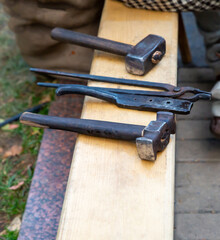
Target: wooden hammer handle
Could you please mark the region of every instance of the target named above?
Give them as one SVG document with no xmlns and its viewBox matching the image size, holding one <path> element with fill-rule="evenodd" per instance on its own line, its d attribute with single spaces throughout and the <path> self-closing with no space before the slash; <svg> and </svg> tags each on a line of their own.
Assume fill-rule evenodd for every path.
<svg viewBox="0 0 220 240">
<path fill-rule="evenodd" d="M 126 56 L 128 52 L 132 49 L 132 45 L 122 43 L 97 37 L 78 32 L 76 32 L 68 30 L 61 28 L 54 28 L 51 33 L 52 38 L 56 40 L 68 43 L 76 44 L 77 45 L 94 49 L 101 50 L 107 52 L 124 56 Z"/>
<path fill-rule="evenodd" d="M 123 140 L 134 141 L 139 137 L 140 137 L 145 126 L 129 124 L 120 123 L 103 121 L 84 119 L 69 118 L 65 118 L 53 116 L 48 116 L 44 115 L 25 112 L 20 116 L 20 122 L 27 125 L 36 127 L 45 128 L 55 129 L 69 131 L 92 136 Z"/>
</svg>

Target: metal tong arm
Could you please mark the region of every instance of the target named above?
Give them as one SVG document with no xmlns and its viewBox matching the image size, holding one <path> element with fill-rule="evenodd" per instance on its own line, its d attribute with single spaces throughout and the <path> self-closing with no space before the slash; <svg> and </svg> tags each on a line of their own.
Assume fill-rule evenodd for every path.
<svg viewBox="0 0 220 240">
<path fill-rule="evenodd" d="M 83 86 L 87 89 L 92 89 L 98 91 L 108 92 L 120 94 L 137 95 L 148 96 L 152 96 L 169 97 L 169 95 L 167 96 L 166 92 L 156 92 L 152 91 L 136 90 L 123 89 L 111 88 L 94 87 L 88 86 Z M 84 85 L 72 84 L 62 84 L 38 82 L 37 85 L 39 86 L 46 87 L 59 88 L 59 89 L 68 87 L 72 87 L 74 89 L 75 86 L 79 87 Z M 67 93 L 70 93 L 70 89 L 69 92 Z"/>
<path fill-rule="evenodd" d="M 198 89 L 201 93 L 199 93 L 193 96 L 184 97 L 184 96 L 181 97 L 180 98 L 178 93 L 174 94 L 170 94 L 170 92 L 151 91 L 139 90 L 118 89 L 114 88 L 110 88 L 92 87 L 88 87 L 88 88 L 97 90 L 98 91 L 104 91 L 113 93 L 124 94 L 135 95 L 150 96 L 165 97 L 176 98 L 189 101 L 194 102 L 201 99 L 208 100 L 210 99 L 210 93 L 205 92 Z M 67 86 L 73 86 L 71 87 L 77 86 L 81 86 L 83 85 L 71 84 L 59 84 L 47 83 L 43 83 L 40 82 L 39 81 L 38 86 L 48 87 L 59 88 Z M 182 91 L 183 95 L 185 92 L 195 92 L 195 89 L 190 87 L 186 87 L 184 91 Z"/>
<path fill-rule="evenodd" d="M 140 95 L 134 94 L 134 91 L 130 90 L 117 89 L 105 88 L 92 87 L 79 85 L 55 84 L 49 83 L 50 84 L 44 83 L 38 83 L 38 85 L 43 86 L 49 86 L 57 88 L 56 93 L 58 96 L 66 94 L 77 94 L 86 95 L 97 98 L 101 99 L 114 104 L 119 107 L 131 109 L 135 110 L 148 111 L 157 111 L 161 110 L 170 111 L 174 113 L 185 114 L 189 114 L 193 104 L 189 101 L 181 99 L 176 99 L 159 97 L 155 96 L 154 97 L 146 95 Z"/>
<path fill-rule="evenodd" d="M 49 75 L 61 76 L 65 77 L 69 77 L 74 79 L 89 80 L 97 82 L 103 82 L 116 84 L 120 84 L 124 85 L 141 87 L 161 90 L 168 91 L 172 92 L 174 88 L 177 88 L 170 84 L 160 83 L 156 82 L 142 81 L 130 79 L 118 78 L 109 77 L 94 75 L 87 74 L 69 73 L 66 72 L 49 70 L 36 68 L 30 68 L 30 71 L 37 73 Z M 177 90 L 180 88 L 176 87 L 179 88 Z"/>
<path fill-rule="evenodd" d="M 33 72 L 44 74 L 55 75 L 73 78 L 85 80 L 90 80 L 98 82 L 103 82 L 116 84 L 120 84 L 124 85 L 141 87 L 154 89 L 163 90 L 164 91 L 139 91 L 137 90 L 132 92 L 137 92 L 134 94 L 153 96 L 166 97 L 179 98 L 187 100 L 194 102 L 200 99 L 209 100 L 211 99 L 211 94 L 210 92 L 202 91 L 202 90 L 191 87 L 176 87 L 170 84 L 154 82 L 141 81 L 137 80 L 118 78 L 99 76 L 86 74 L 68 73 L 65 72 L 48 70 L 35 68 L 33 68 L 29 69 Z M 193 96 L 185 96 L 183 95 L 187 93 L 192 93 L 195 95 Z"/>
<path fill-rule="evenodd" d="M 87 86 L 77 85 L 67 85 L 65 86 L 59 87 L 56 91 L 56 95 L 59 96 L 67 94 L 76 94 L 85 95 L 101 99 L 112 103 L 116 104 L 116 101 L 117 95 L 113 93 L 99 89 L 101 90 L 94 89 Z"/>
</svg>

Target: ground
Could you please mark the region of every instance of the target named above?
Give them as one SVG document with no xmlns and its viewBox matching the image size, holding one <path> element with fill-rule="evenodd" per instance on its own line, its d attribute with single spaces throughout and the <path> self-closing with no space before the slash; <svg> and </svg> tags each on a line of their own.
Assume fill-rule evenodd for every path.
<svg viewBox="0 0 220 240">
<path fill-rule="evenodd" d="M 27 197 L 34 169 L 34 167 L 43 132 L 43 131 L 36 128 L 24 126 L 17 122 L 15 122 L 0 129 L 0 214 L 0 239 L 16 239 L 17 232 L 6 231 L 7 227 L 14 218 L 24 212 Z M 41 89 L 42 88 L 36 86 L 36 77 L 29 72 L 29 67 L 23 60 L 15 42 L 14 36 L 7 26 L 8 16 L 4 13 L 1 3 L 0 6 L 0 90 L 0 122 L 10 117 L 42 102 L 50 100 L 53 96 L 53 91 Z M 41 111 L 45 114 L 48 110 L 48 106 Z"/>
</svg>

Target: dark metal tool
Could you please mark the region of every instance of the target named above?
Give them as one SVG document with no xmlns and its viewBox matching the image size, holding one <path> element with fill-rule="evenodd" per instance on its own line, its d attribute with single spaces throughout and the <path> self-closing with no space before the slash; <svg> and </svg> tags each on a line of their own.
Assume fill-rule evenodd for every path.
<svg viewBox="0 0 220 240">
<path fill-rule="evenodd" d="M 150 34 L 134 46 L 127 44 L 122 43 L 101 38 L 85 34 L 64 29 L 60 28 L 56 28 L 52 30 L 51 35 L 53 39 L 60 41 L 79 45 L 85 47 L 96 49 L 120 55 L 125 56 L 126 70 L 130 73 L 136 75 L 143 75 L 148 72 L 161 60 L 165 53 L 166 49 L 166 44 L 165 39 L 160 36 Z"/>
<path fill-rule="evenodd" d="M 73 79 L 89 80 L 97 82 L 102 82 L 109 83 L 126 85 L 130 86 L 141 87 L 150 89 L 163 90 L 161 91 L 146 91 L 130 90 L 137 94 L 148 96 L 168 97 L 175 98 L 184 99 L 193 102 L 200 100 L 211 100 L 211 93 L 206 91 L 201 90 L 197 88 L 191 87 L 177 87 L 173 85 L 165 83 L 153 82 L 130 79 L 118 78 L 102 76 L 86 74 L 72 73 L 63 72 L 37 68 L 30 68 L 30 71 L 37 73 L 43 74 L 63 77 L 67 77 Z M 115 89 L 115 91 L 122 91 L 122 89 Z M 187 94 L 193 94 L 190 96 Z M 123 91 L 126 92 L 126 90 Z"/>
<path fill-rule="evenodd" d="M 104 100 L 117 105 L 118 107 L 137 110 L 146 111 L 167 111 L 180 114 L 186 114 L 190 113 L 193 103 L 187 100 L 179 99 L 175 99 L 163 97 L 151 96 L 144 95 L 144 91 L 138 90 L 128 90 L 108 88 L 92 87 L 85 86 L 81 85 L 55 84 L 51 83 L 43 83 L 39 82 L 38 85 L 45 87 L 51 87 L 58 88 L 55 93 L 59 96 L 66 94 L 78 94 L 85 95 L 93 97 Z"/>
<path fill-rule="evenodd" d="M 17 114 L 14 116 L 5 120 L 5 121 L 0 123 L 0 128 L 15 121 L 18 121 L 20 117 L 23 114 L 21 113 L 28 112 L 36 113 L 38 112 L 44 107 L 48 104 L 48 102 L 44 102 L 46 103 L 40 104 L 31 108 L 27 109 L 24 111 L 18 114 Z"/>
<path fill-rule="evenodd" d="M 157 152 L 161 152 L 165 149 L 169 142 L 170 134 L 175 134 L 176 127 L 174 115 L 168 112 L 157 112 L 157 121 L 151 121 L 148 126 L 136 125 L 102 121 L 82 119 L 66 118 L 29 113 L 23 113 L 20 118 L 20 122 L 28 125 L 42 128 L 46 128 L 64 130 L 97 137 L 101 137 L 122 140 L 132 141 L 136 141 L 136 145 L 140 159 L 152 161 L 156 160 Z"/>
<path fill-rule="evenodd" d="M 142 81 L 108 77 L 90 75 L 86 74 L 82 74 L 68 73 L 48 70 L 40 69 L 30 69 L 32 71 L 45 74 L 49 74 L 74 78 L 77 78 L 95 81 L 121 84 L 140 87 L 156 89 L 161 91 L 132 90 L 111 88 L 91 87 L 81 85 L 71 84 L 62 84 L 42 83 L 38 83 L 39 86 L 59 88 L 56 90 L 57 95 L 70 94 L 79 94 L 86 95 L 98 98 L 115 104 L 120 107 L 145 111 L 158 111 L 162 110 L 180 114 L 189 114 L 194 102 L 200 99 L 210 100 L 212 94 L 195 88 L 189 87 L 183 87 L 179 88 L 169 84 Z M 192 94 L 189 96 L 188 94 Z"/>
</svg>

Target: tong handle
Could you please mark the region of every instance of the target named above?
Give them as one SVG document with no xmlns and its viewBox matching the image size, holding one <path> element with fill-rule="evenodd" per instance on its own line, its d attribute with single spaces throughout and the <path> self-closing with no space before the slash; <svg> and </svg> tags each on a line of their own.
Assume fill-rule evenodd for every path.
<svg viewBox="0 0 220 240">
<path fill-rule="evenodd" d="M 107 52 L 124 56 L 126 56 L 128 52 L 132 49 L 132 45 L 122 43 L 97 37 L 78 32 L 76 32 L 68 30 L 61 28 L 54 28 L 51 33 L 52 38 L 56 40 L 73 44 L 77 44 L 77 45 L 94 49 L 101 50 Z"/>
<path fill-rule="evenodd" d="M 70 86 L 66 86 L 58 87 L 58 89 L 56 91 L 56 95 L 59 96 L 67 94 L 76 94 L 85 95 L 101 99 L 112 103 L 116 104 L 116 100 L 117 96 L 116 94 L 105 91 L 104 91 L 93 89 L 87 86 L 72 86 L 68 85 Z"/>
<path fill-rule="evenodd" d="M 178 89 L 178 88 L 170 84 L 154 82 L 143 81 L 131 79 L 119 78 L 110 77 L 94 75 L 86 74 L 74 73 L 70 73 L 66 72 L 49 70 L 45 69 L 35 68 L 30 68 L 30 71 L 37 73 L 44 74 L 59 76 L 65 77 L 69 77 L 73 79 L 77 79 L 88 80 L 99 82 L 104 82 L 116 84 L 121 84 L 131 86 L 136 86 L 161 90 L 170 91 L 168 92 L 173 92 L 173 89 Z M 181 90 L 180 88 L 179 91 Z"/>
</svg>

